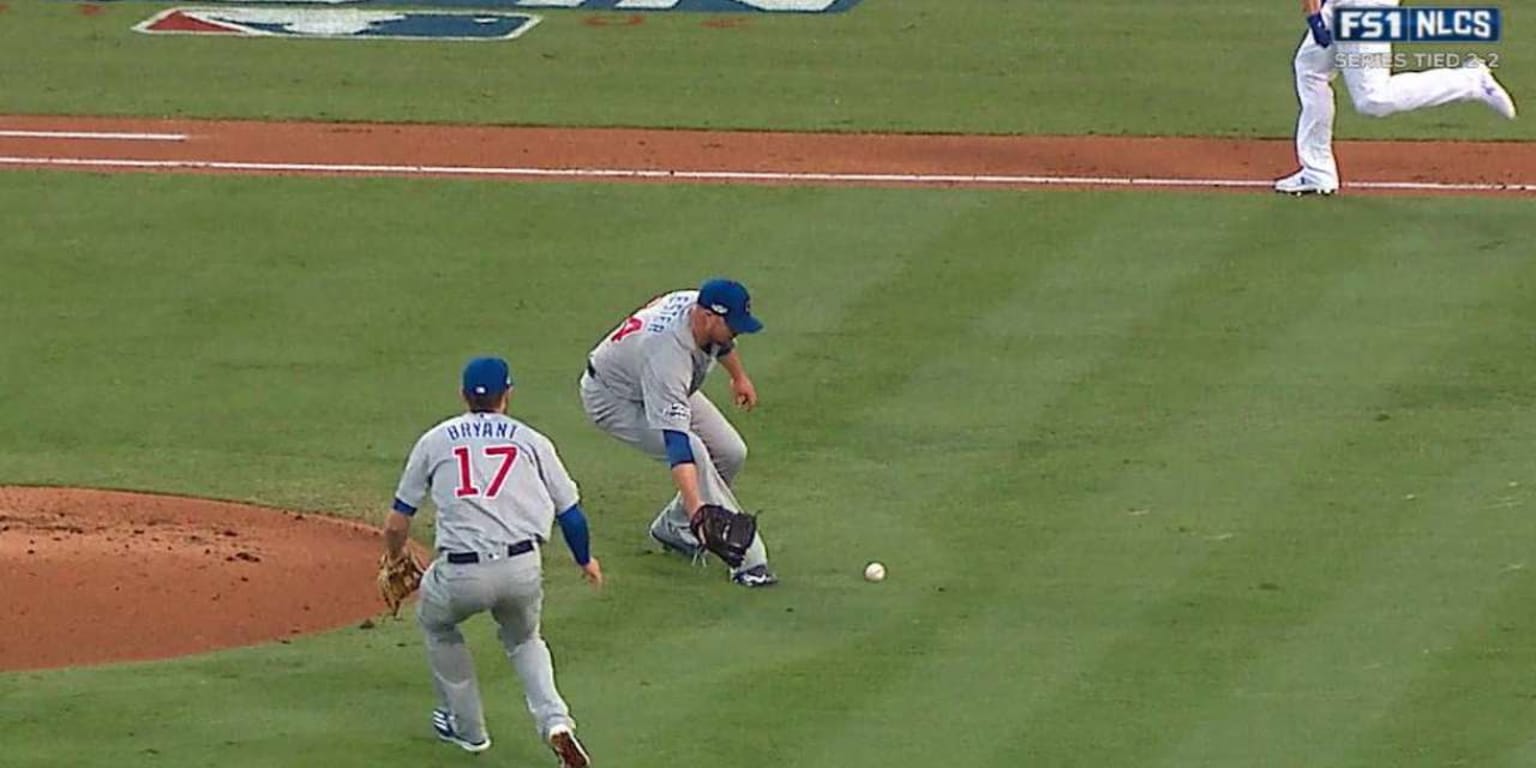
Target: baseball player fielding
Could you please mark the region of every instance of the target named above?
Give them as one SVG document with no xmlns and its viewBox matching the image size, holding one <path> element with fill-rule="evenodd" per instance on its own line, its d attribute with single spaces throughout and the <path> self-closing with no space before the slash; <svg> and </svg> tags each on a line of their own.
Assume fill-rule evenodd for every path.
<svg viewBox="0 0 1536 768">
<path fill-rule="evenodd" d="M 727 563 L 734 583 L 749 587 L 769 586 L 779 581 L 769 567 L 767 549 L 751 517 L 745 515 L 732 487 L 748 453 L 741 435 L 700 388 L 717 364 L 728 372 L 735 404 L 749 410 L 757 404 L 757 391 L 745 369 L 737 343 L 740 336 L 759 332 L 764 325 L 751 313 L 749 292 L 740 282 L 719 278 L 705 281 L 698 289 L 675 290 L 655 297 L 629 314 L 590 351 L 580 382 L 580 398 L 590 422 L 615 439 L 668 465 L 676 492 L 651 523 L 649 535 L 666 549 L 699 559 L 710 551 Z M 723 539 L 700 538 L 700 531 L 714 531 Z"/>
</svg>

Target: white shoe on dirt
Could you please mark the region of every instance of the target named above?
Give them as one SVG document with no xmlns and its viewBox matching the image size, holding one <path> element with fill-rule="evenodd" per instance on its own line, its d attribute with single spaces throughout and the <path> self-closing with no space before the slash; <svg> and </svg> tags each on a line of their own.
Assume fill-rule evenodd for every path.
<svg viewBox="0 0 1536 768">
<path fill-rule="evenodd" d="M 1294 196 L 1313 195 L 1329 196 L 1337 193 L 1337 186 L 1323 183 L 1305 171 L 1298 172 L 1278 180 L 1275 183 L 1274 188 L 1277 193 L 1286 194 Z"/>
</svg>

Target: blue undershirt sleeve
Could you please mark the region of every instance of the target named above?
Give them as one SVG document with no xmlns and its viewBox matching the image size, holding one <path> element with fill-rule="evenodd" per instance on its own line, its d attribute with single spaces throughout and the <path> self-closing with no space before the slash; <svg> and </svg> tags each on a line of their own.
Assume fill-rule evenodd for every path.
<svg viewBox="0 0 1536 768">
<path fill-rule="evenodd" d="M 694 463 L 695 460 L 691 448 L 691 443 L 687 433 L 675 430 L 663 430 L 663 436 L 669 465 L 674 467 L 684 463 Z"/>
<path fill-rule="evenodd" d="M 588 524 L 585 516 L 578 502 L 558 515 L 556 519 L 559 524 L 564 538 L 577 564 L 584 566 L 590 561 L 590 540 Z"/>
</svg>

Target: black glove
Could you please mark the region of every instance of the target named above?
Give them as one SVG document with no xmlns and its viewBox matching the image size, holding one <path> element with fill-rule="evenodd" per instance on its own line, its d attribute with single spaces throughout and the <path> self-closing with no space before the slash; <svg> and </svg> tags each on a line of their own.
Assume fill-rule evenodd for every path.
<svg viewBox="0 0 1536 768">
<path fill-rule="evenodd" d="M 756 516 L 735 512 L 718 505 L 707 504 L 702 506 L 692 518 L 690 528 L 706 550 L 716 555 L 733 569 L 739 568 L 756 534 Z"/>
</svg>

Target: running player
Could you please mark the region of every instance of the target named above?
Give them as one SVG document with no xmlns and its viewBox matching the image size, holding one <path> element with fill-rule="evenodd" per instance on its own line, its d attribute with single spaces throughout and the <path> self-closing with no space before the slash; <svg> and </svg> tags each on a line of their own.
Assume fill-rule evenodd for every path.
<svg viewBox="0 0 1536 768">
<path fill-rule="evenodd" d="M 543 595 L 540 549 L 556 520 L 576 562 L 591 585 L 600 586 L 604 580 L 599 561 L 590 555 L 588 528 L 575 485 L 548 438 L 506 413 L 512 382 L 506 361 L 496 358 L 478 358 L 468 363 L 462 374 L 462 395 L 468 411 L 435 425 L 418 439 L 407 461 L 386 526 L 386 549 L 397 556 L 405 546 L 412 518 L 429 493 L 436 509 L 436 557 L 423 576 L 416 616 L 425 636 L 428 661 L 439 703 L 431 718 L 438 738 L 474 753 L 490 748 L 473 662 L 458 625 L 477 613 L 489 611 L 499 626 L 498 636 L 523 685 L 527 705 L 542 738 L 558 756 L 564 768 L 584 768 L 591 762 L 574 733 L 575 724 L 555 684 L 551 654 L 539 630 Z"/>
</svg>

